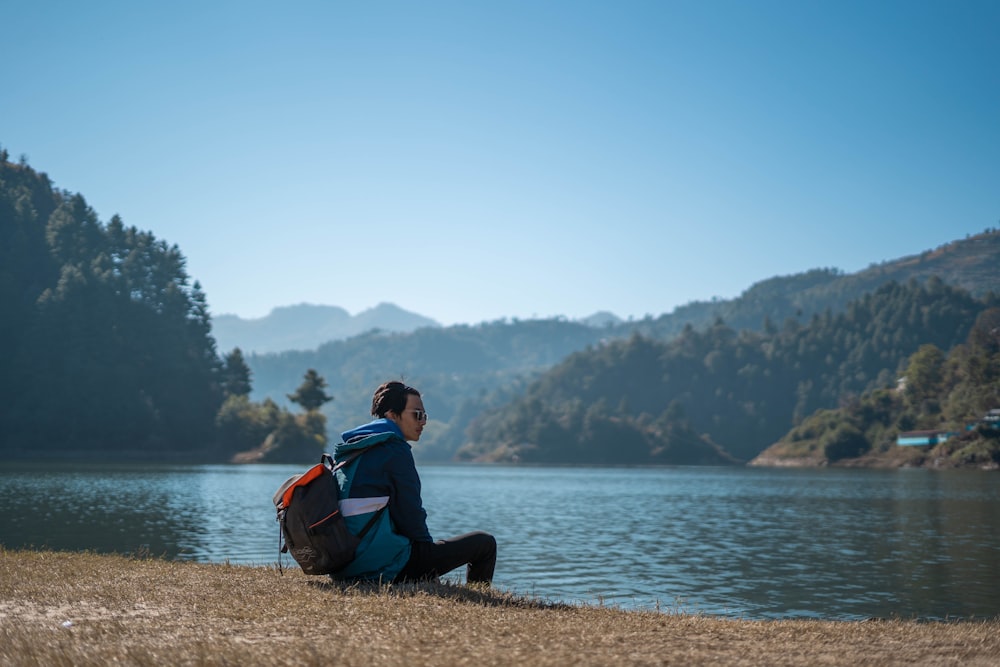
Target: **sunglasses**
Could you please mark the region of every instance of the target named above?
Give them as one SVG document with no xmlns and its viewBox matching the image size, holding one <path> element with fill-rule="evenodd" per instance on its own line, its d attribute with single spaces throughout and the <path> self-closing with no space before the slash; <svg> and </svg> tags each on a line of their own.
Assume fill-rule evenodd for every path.
<svg viewBox="0 0 1000 667">
<path fill-rule="evenodd" d="M 424 410 L 416 409 L 407 411 L 413 412 L 417 421 L 426 421 L 428 418 L 428 413 Z"/>
</svg>

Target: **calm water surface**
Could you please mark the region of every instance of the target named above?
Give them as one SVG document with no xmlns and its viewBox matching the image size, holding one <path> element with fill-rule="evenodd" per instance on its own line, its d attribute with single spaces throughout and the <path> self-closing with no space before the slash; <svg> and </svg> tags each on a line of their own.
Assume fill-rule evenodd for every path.
<svg viewBox="0 0 1000 667">
<path fill-rule="evenodd" d="M 843 619 L 898 616 L 936 619 L 1000 615 L 1000 475 L 973 471 L 782 470 L 747 468 L 629 468 L 425 466 L 420 467 L 431 533 L 439 538 L 479 529 L 494 533 L 501 547 L 495 583 L 503 589 L 547 599 L 751 618 L 813 617 Z M 188 560 L 258 564 L 276 563 L 278 538 L 271 496 L 282 481 L 305 466 L 38 466 L 4 463 L 0 471 L 0 541 L 4 546 L 147 553 Z"/>
</svg>

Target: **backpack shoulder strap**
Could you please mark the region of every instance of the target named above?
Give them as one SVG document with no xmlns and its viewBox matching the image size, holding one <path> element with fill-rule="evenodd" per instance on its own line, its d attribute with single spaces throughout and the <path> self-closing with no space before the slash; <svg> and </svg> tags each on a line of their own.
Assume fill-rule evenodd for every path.
<svg viewBox="0 0 1000 667">
<path fill-rule="evenodd" d="M 335 472 L 344 467 L 359 457 L 364 453 L 376 445 L 354 450 L 345 455 L 340 461 L 336 461 L 331 455 L 324 453 L 321 458 L 322 463 L 333 472 Z"/>
<path fill-rule="evenodd" d="M 323 454 L 323 461 L 338 480 L 338 485 L 345 498 L 349 495 L 349 490 L 353 480 L 353 474 L 349 477 L 346 471 L 340 470 L 355 461 L 365 453 L 370 450 L 388 441 L 389 438 L 375 442 L 366 447 L 353 450 L 347 453 L 338 461 L 334 460 L 329 454 Z"/>
</svg>

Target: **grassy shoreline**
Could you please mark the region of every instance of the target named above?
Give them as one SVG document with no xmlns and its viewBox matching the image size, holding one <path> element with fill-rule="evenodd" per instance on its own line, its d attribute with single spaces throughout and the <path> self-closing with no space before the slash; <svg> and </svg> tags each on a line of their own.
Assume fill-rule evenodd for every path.
<svg viewBox="0 0 1000 667">
<path fill-rule="evenodd" d="M 857 622 L 800 620 L 756 621 L 711 618 L 706 616 L 554 604 L 493 590 L 443 584 L 392 586 L 342 586 L 289 569 L 281 576 L 275 568 L 195 563 L 80 553 L 5 550 L 0 546 L 0 665 L 254 665 L 463 665 L 725 664 L 730 665 L 1000 665 L 1000 619 L 943 623 L 896 620 Z"/>
</svg>

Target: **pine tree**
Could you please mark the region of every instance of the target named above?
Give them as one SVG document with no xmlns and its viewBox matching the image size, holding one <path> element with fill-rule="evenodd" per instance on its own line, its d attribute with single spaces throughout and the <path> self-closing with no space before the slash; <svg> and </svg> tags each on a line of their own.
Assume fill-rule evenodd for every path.
<svg viewBox="0 0 1000 667">
<path fill-rule="evenodd" d="M 328 396 L 324 391 L 327 385 L 326 381 L 313 369 L 308 369 L 303 381 L 294 394 L 287 395 L 291 401 L 300 405 L 308 412 L 316 411 L 324 404 L 332 400 L 333 396 Z"/>
<path fill-rule="evenodd" d="M 248 396 L 252 389 L 251 381 L 252 373 L 244 358 L 241 348 L 236 347 L 225 357 L 223 366 L 222 383 L 223 392 L 227 396 Z"/>
</svg>

